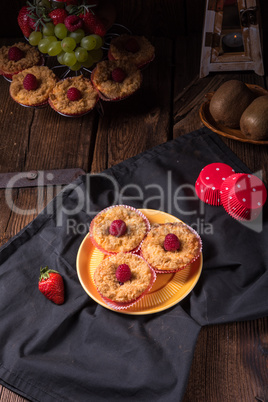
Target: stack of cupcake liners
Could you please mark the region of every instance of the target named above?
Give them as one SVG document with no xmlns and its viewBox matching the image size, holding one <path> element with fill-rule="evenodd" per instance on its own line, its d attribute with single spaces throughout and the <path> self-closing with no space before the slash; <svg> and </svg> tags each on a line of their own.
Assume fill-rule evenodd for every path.
<svg viewBox="0 0 268 402">
<path fill-rule="evenodd" d="M 240 221 L 251 221 L 256 219 L 260 214 L 267 198 L 267 192 L 264 184 L 256 175 L 243 173 L 235 173 L 234 169 L 227 165 L 222 163 L 213 163 L 204 167 L 201 171 L 195 183 L 195 188 L 197 196 L 204 202 L 210 205 L 219 206 L 219 205 L 223 206 L 226 212 L 233 218 Z"/>
</svg>

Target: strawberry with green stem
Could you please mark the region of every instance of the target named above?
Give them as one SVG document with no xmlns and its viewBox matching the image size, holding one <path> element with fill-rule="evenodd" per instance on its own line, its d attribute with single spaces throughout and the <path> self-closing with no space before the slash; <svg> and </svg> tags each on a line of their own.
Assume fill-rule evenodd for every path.
<svg viewBox="0 0 268 402">
<path fill-rule="evenodd" d="M 64 303 L 64 284 L 62 276 L 57 271 L 49 269 L 47 266 L 43 268 L 41 267 L 40 269 L 39 284 L 38 284 L 40 292 L 47 298 L 56 304 L 60 305 Z"/>
</svg>

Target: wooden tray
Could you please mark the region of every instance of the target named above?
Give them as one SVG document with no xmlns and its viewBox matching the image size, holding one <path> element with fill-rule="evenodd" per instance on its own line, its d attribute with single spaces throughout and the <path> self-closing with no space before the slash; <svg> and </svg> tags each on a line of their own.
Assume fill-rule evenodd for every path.
<svg viewBox="0 0 268 402">
<path fill-rule="evenodd" d="M 268 140 L 255 140 L 245 137 L 239 129 L 233 129 L 220 124 L 216 122 L 211 115 L 209 109 L 210 102 L 214 92 L 211 92 L 206 95 L 206 97 L 208 100 L 203 103 L 200 108 L 199 113 L 200 118 L 204 125 L 211 129 L 212 131 L 217 133 L 222 136 L 243 142 L 268 145 Z M 253 84 L 246 84 L 251 90 L 260 96 L 263 95 L 268 95 L 268 91 L 261 87 Z"/>
</svg>

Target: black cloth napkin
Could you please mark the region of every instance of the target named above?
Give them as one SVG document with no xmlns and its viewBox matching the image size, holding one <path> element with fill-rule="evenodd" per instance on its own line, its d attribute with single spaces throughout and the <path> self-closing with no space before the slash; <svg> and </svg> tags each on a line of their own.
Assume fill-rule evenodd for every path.
<svg viewBox="0 0 268 402">
<path fill-rule="evenodd" d="M 242 224 L 229 216 L 222 207 L 214 207 L 203 203 L 195 196 L 194 185 L 201 169 L 209 163 L 220 162 L 229 164 L 237 172 L 249 172 L 248 168 L 236 157 L 217 135 L 204 128 L 161 145 L 123 162 L 100 174 L 83 176 L 65 188 L 36 219 L 0 249 L 0 383 L 32 401 L 53 402 L 68 401 L 73 402 L 132 401 L 177 402 L 183 398 L 196 342 L 201 326 L 209 324 L 254 319 L 267 315 L 268 265 L 267 238 L 267 208 L 255 223 Z M 198 231 L 203 241 L 203 270 L 197 285 L 185 299 L 173 307 L 155 314 L 135 316 L 114 312 L 99 305 L 86 294 L 79 282 L 76 270 L 76 258 L 79 247 L 87 232 L 90 222 L 97 212 L 106 207 L 117 203 L 166 211 L 178 217 Z M 48 301 L 38 290 L 38 279 L 40 267 L 46 265 L 59 271 L 65 279 L 66 301 L 61 307 Z"/>
</svg>

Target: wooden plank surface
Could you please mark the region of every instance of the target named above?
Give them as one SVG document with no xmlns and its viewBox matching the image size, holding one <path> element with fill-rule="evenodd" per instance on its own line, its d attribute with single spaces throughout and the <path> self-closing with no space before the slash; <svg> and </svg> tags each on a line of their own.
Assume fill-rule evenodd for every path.
<svg viewBox="0 0 268 402">
<path fill-rule="evenodd" d="M 255 83 L 264 87 L 268 84 L 267 77 L 262 78 L 252 73 L 235 74 L 231 73 L 213 74 L 203 79 L 198 78 L 204 8 L 205 1 L 194 0 L 190 5 L 188 1 L 139 0 L 126 2 L 122 0 L 115 0 L 118 21 L 139 34 L 149 35 L 156 48 L 156 59 L 143 73 L 143 86 L 134 96 L 124 101 L 113 103 L 103 103 L 103 115 L 96 111 L 79 119 L 66 119 L 49 109 L 35 110 L 21 107 L 9 98 L 9 83 L 1 78 L 0 105 L 0 173 L 38 169 L 81 168 L 88 172 L 98 172 L 156 145 L 185 134 L 202 126 L 198 112 L 207 92 L 215 90 L 224 80 L 237 77 L 248 83 Z M 211 326 L 202 328 L 197 344 L 188 384 L 183 402 L 260 401 L 268 401 L 267 349 L 268 345 L 268 318 L 245 322 Z M 10 196 L 17 207 L 25 210 L 24 215 L 12 212 L 6 202 L 7 193 L 0 189 L 0 245 L 4 243 L 32 220 L 60 189 L 46 190 L 42 193 L 35 188 L 13 189 Z M 266 184 L 268 168 L 268 147 L 242 143 L 229 139 L 222 139 L 254 173 L 262 168 Z M 19 31 L 15 28 L 7 35 L 10 26 L 4 21 L 0 27 L 1 45 L 14 40 Z M 25 399 L 0 386 L 0 402 L 25 402 Z M 13 3 L 12 11 L 5 1 L 3 5 L 15 25 L 14 12 L 25 2 L 18 0 Z M 261 6 L 267 18 L 267 2 L 261 0 Z M 267 67 L 267 50 L 263 55 Z M 31 213 L 26 213 L 27 209 L 32 209 Z M 267 38 L 266 28 L 263 37 Z"/>
</svg>

